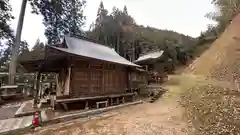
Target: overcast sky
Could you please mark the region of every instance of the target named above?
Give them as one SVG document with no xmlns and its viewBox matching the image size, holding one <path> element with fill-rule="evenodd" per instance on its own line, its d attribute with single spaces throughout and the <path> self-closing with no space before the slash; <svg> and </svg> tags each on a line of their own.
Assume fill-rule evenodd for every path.
<svg viewBox="0 0 240 135">
<path fill-rule="evenodd" d="M 211 4 L 211 0 L 102 0 L 106 9 L 108 9 L 110 13 L 113 7 L 113 6 L 122 9 L 125 4 L 128 9 L 129 14 L 133 17 L 138 24 L 146 26 L 150 26 L 161 29 L 166 29 L 171 30 L 191 36 L 196 37 L 200 35 L 200 32 L 206 30 L 208 24 L 214 23 L 203 16 L 207 13 L 214 10 L 214 8 Z M 31 14 L 31 9 L 30 5 L 27 5 L 24 22 L 22 34 L 22 40 L 27 40 L 31 48 L 38 38 L 43 42 L 47 41 L 44 35 L 44 27 L 42 23 L 42 17 L 39 15 Z M 101 0 L 87 0 L 87 6 L 85 7 L 84 14 L 87 18 L 85 27 L 83 28 L 86 30 L 88 29 L 90 24 L 95 20 L 97 11 Z M 16 28 L 22 0 L 10 0 L 13 10 L 13 14 L 15 18 L 11 23 L 11 27 L 15 30 Z"/>
</svg>

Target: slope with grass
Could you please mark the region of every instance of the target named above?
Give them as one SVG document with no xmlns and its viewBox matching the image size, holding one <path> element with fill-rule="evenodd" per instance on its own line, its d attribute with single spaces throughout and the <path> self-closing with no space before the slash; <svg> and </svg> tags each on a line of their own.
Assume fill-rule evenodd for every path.
<svg viewBox="0 0 240 135">
<path fill-rule="evenodd" d="M 188 67 L 185 71 L 188 77 L 182 80 L 181 86 L 183 91 L 182 96 L 182 104 L 186 109 L 185 113 L 196 130 L 196 134 L 215 135 L 236 135 L 240 133 L 240 93 L 236 86 L 236 80 L 240 79 L 240 14 L 235 17 L 230 25 L 226 29 L 220 37 L 212 44 L 210 48 L 206 51 Z"/>
<path fill-rule="evenodd" d="M 212 44 L 210 48 L 206 51 L 198 58 L 187 68 L 186 73 L 200 74 L 223 81 L 233 81 L 240 77 L 240 15 L 239 15 L 234 18 L 232 22 L 226 29 L 222 35 Z"/>
</svg>

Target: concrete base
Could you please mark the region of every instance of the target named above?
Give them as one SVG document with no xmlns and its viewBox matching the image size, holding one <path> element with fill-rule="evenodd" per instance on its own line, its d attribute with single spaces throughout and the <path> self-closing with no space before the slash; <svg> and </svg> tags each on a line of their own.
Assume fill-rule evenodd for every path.
<svg viewBox="0 0 240 135">
<path fill-rule="evenodd" d="M 29 100 L 29 101 L 24 102 L 21 106 L 16 112 L 14 116 L 15 117 L 20 117 L 33 115 L 36 111 L 40 111 L 40 109 L 36 109 L 34 108 L 33 107 L 33 100 Z M 41 103 L 40 105 L 39 103 L 38 108 L 40 108 Z M 42 110 L 43 110 L 45 109 L 41 109 Z"/>
<path fill-rule="evenodd" d="M 46 117 L 45 118 L 42 114 L 42 121 L 43 125 L 54 124 L 62 122 L 64 122 L 79 118 L 81 118 L 94 115 L 101 114 L 101 113 L 109 111 L 115 109 L 124 107 L 132 105 L 140 104 L 144 102 L 142 101 L 134 101 L 136 102 L 132 102 L 118 105 L 114 106 L 112 106 L 104 108 L 97 109 L 84 111 L 76 112 L 74 114 L 70 114 L 57 117 L 56 117 L 49 119 Z"/>
<path fill-rule="evenodd" d="M 73 114 L 65 115 L 57 117 L 49 118 L 45 116 L 42 116 L 42 124 L 40 125 L 44 126 L 52 124 L 55 124 L 72 120 L 89 116 L 100 114 L 104 112 L 106 112 L 115 109 L 125 107 L 132 105 L 140 104 L 144 102 L 142 101 L 136 101 L 134 102 L 122 104 L 116 106 L 112 106 L 104 108 L 97 109 L 93 110 L 90 110 L 82 112 L 77 112 Z M 28 122 L 28 126 L 26 123 L 25 127 L 17 128 L 7 131 L 0 132 L 0 134 L 12 134 L 16 133 L 17 134 L 21 133 L 25 133 L 32 129 L 32 125 L 29 125 L 29 119 Z M 32 120 L 33 117 L 31 116 L 27 116 L 27 118 L 30 118 Z M 20 119 L 18 118 L 13 118 L 16 119 Z"/>
<path fill-rule="evenodd" d="M 1 135 L 4 134 L 20 134 L 21 131 L 26 131 L 26 130 L 31 128 L 33 117 L 34 116 L 27 116 L 25 117 L 17 118 L 13 118 L 2 120 L 0 122 L 0 133 Z"/>
</svg>

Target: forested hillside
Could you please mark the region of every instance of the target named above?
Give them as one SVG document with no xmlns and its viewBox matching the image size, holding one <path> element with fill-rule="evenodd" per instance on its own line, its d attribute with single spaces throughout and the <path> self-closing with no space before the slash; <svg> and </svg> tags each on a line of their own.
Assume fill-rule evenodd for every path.
<svg viewBox="0 0 240 135">
<path fill-rule="evenodd" d="M 47 39 L 47 44 L 54 44 L 61 41 L 60 40 L 63 36 L 67 35 L 79 38 L 88 38 L 95 42 L 107 45 L 113 48 L 122 56 L 132 61 L 136 60 L 141 54 L 159 50 L 164 50 L 171 59 L 175 59 L 176 64 L 180 62 L 186 63 L 187 57 L 193 55 L 196 48 L 197 39 L 169 30 L 162 30 L 154 28 L 150 26 L 140 26 L 129 13 L 127 7 L 125 6 L 121 9 L 114 7 L 111 12 L 104 8 L 104 2 L 100 3 L 96 16 L 96 20 L 93 22 L 88 31 L 83 31 L 81 27 L 85 24 L 86 18 L 83 13 L 84 7 L 87 3 L 85 0 L 74 0 L 69 6 L 67 0 L 53 1 L 30 0 L 29 3 L 31 4 L 33 13 L 43 16 L 43 23 L 45 27 L 45 35 Z M 12 19 L 11 10 L 11 6 L 7 0 L 4 4 L 7 8 L 3 8 L 1 14 L 10 16 L 3 21 L 5 25 L 2 28 L 1 38 L 5 41 L 2 46 L 1 52 L 0 65 L 8 67 L 11 50 L 13 44 L 14 38 L 12 31 L 9 25 Z M 37 41 L 33 48 L 35 50 L 43 47 L 43 41 Z M 28 45 L 26 41 L 25 43 L 19 46 L 25 50 Z M 19 52 L 23 54 L 23 51 Z"/>
<path fill-rule="evenodd" d="M 166 49 L 166 45 L 167 46 L 172 49 L 173 49 L 177 46 L 184 49 L 184 50 L 188 50 L 192 48 L 196 43 L 194 38 L 180 34 L 176 32 L 168 30 L 160 30 L 149 26 L 145 27 L 137 24 L 132 16 L 129 14 L 126 5 L 122 10 L 115 7 L 112 8 L 114 9 L 110 12 L 104 8 L 104 4 L 101 2 L 98 10 L 97 15 L 96 21 L 92 23 L 90 30 L 86 32 L 86 36 L 90 38 L 95 40 L 96 42 L 104 44 L 114 48 L 121 55 L 130 60 L 134 60 L 138 58 L 140 54 L 146 53 L 151 51 L 155 51 L 161 49 Z"/>
<path fill-rule="evenodd" d="M 160 49 L 166 51 L 169 57 L 178 59 L 182 57 L 185 62 L 186 58 L 198 56 L 207 48 L 208 48 L 210 43 L 216 39 L 231 21 L 232 17 L 239 13 L 239 4 L 238 0 L 224 1 L 226 0 L 214 0 L 211 2 L 217 6 L 220 12 L 211 12 L 205 16 L 219 23 L 216 25 L 209 25 L 208 30 L 201 33 L 201 34 L 198 38 L 194 38 L 169 30 L 161 30 L 147 26 L 140 26 L 128 12 L 126 5 L 121 9 L 114 7 L 110 12 L 104 8 L 104 3 L 100 3 L 96 16 L 96 20 L 92 24 L 88 31 L 83 31 L 82 27 L 85 23 L 87 17 L 83 14 L 84 8 L 88 3 L 84 0 L 73 0 L 70 5 L 67 0 L 52 1 L 38 0 L 29 0 L 28 2 L 32 7 L 34 13 L 43 16 L 42 22 L 45 27 L 45 35 L 47 38 L 47 44 L 53 44 L 59 42 L 64 35 L 67 35 L 79 38 L 86 37 L 99 43 L 107 45 L 113 48 L 122 56 L 132 61 L 138 58 L 140 54 L 142 54 Z M 1 15 L 0 22 L 1 23 L 0 30 L 1 46 L 0 51 L 0 66 L 8 66 L 14 39 L 13 31 L 10 27 L 10 23 L 13 18 L 10 5 L 8 0 L 5 1 L 1 2 L 0 15 Z M 36 41 L 35 49 L 42 48 L 44 41 Z M 26 41 L 17 48 L 22 48 L 22 50 L 26 50 L 28 45 Z M 18 51 L 19 53 L 23 53 L 25 51 Z"/>
</svg>

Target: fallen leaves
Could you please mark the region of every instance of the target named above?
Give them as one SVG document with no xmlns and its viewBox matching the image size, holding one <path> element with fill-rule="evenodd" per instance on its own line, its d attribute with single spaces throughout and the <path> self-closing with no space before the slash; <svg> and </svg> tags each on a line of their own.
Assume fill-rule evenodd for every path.
<svg viewBox="0 0 240 135">
<path fill-rule="evenodd" d="M 240 98 L 233 95 L 227 95 L 225 94 L 232 90 L 217 86 L 214 86 L 210 84 L 201 85 L 197 84 L 197 85 L 189 87 L 187 91 L 185 91 L 182 95 L 182 105 L 185 107 L 186 111 L 186 115 L 188 116 L 189 120 L 193 125 L 195 128 L 197 133 L 207 135 L 238 135 L 240 132 L 240 103 L 235 99 Z"/>
</svg>

